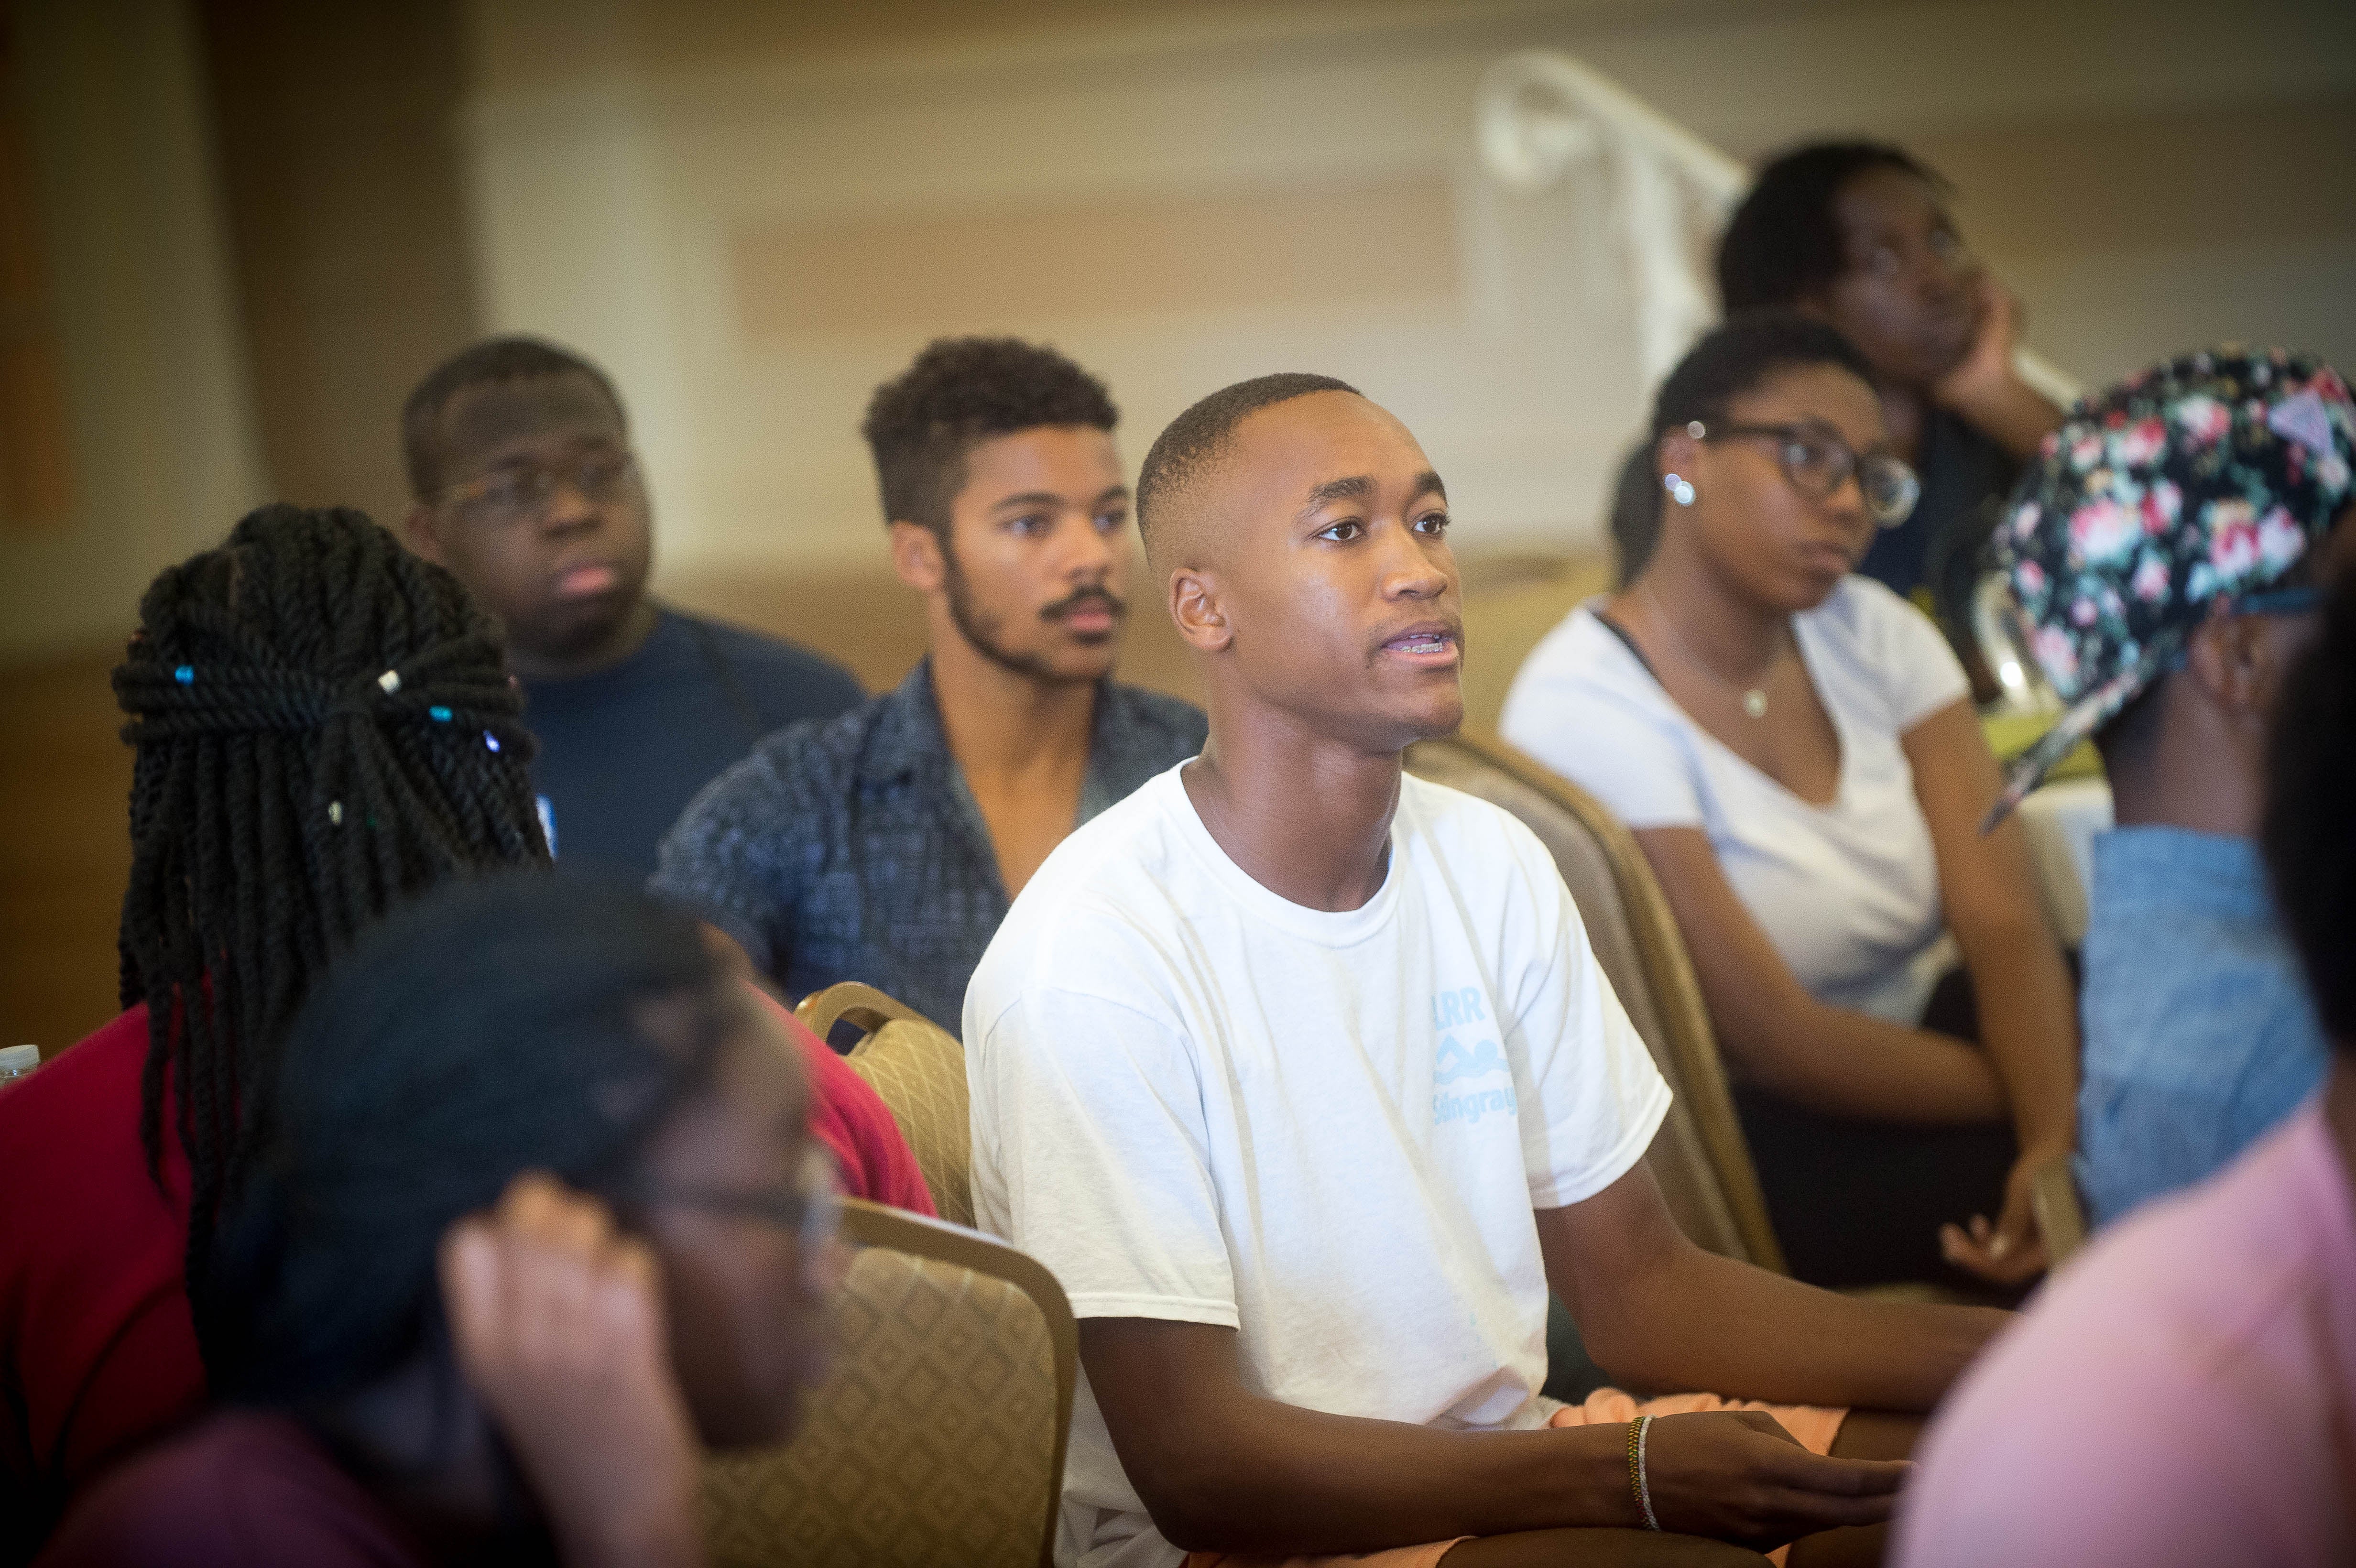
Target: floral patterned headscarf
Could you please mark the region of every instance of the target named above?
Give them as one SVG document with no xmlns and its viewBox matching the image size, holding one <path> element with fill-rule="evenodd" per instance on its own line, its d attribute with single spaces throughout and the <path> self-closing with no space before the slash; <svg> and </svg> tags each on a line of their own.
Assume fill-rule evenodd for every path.
<svg viewBox="0 0 2356 1568">
<path fill-rule="evenodd" d="M 2224 347 L 2169 361 L 2075 405 L 2024 475 L 1989 548 L 1995 568 L 2008 574 L 2031 652 L 2069 709 L 2014 769 L 1988 823 L 1998 821 L 2058 761 L 2181 661 L 2192 632 L 2216 607 L 2237 608 L 2284 582 L 2308 558 L 2351 499 L 2351 464 L 2356 464 L 2356 410 L 2343 379 L 2313 355 Z"/>
</svg>

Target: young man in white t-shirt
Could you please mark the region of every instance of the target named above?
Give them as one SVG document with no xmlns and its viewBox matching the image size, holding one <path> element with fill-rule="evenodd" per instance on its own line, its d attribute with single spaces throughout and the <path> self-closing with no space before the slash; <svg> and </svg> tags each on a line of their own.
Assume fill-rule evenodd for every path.
<svg viewBox="0 0 2356 1568">
<path fill-rule="evenodd" d="M 1057 1560 L 1108 1568 L 1367 1552 L 1389 1565 L 1756 1561 L 1740 1549 L 1887 1518 L 1903 1466 L 1824 1451 L 1902 1452 L 1912 1426 L 1827 1408 L 1727 1411 L 1688 1395 L 1650 1424 L 1622 1394 L 1561 1410 L 1541 1397 L 1547 1286 L 1564 1297 L 1597 1361 L 1633 1385 L 1912 1411 L 1927 1409 L 2003 1317 L 1979 1309 L 1860 1303 L 1701 1252 L 1679 1233 L 1642 1160 L 1670 1096 L 1590 951 L 1575 908 L 1543 846 L 1498 808 L 1402 774 L 1402 749 L 1461 722 L 1459 597 L 1441 483 L 1405 428 L 1339 381 L 1284 375 L 1227 388 L 1173 421 L 1147 459 L 1138 497 L 1154 576 L 1205 677 L 1212 727 L 1203 757 L 1159 777 L 1066 839 L 1024 890 L 975 975 L 966 1002 L 978 1215 L 1055 1271 L 1080 1317 L 1082 1367 Z M 1804 1543 L 1879 1549 L 1852 1532 Z"/>
</svg>

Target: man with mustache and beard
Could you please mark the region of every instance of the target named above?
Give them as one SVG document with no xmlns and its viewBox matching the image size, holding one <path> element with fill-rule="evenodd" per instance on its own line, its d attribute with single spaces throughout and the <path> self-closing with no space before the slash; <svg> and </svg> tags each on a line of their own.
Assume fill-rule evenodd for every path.
<svg viewBox="0 0 2356 1568">
<path fill-rule="evenodd" d="M 862 429 L 875 457 L 895 571 L 925 599 L 928 654 L 894 689 L 831 721 L 798 724 L 771 736 L 701 794 L 663 842 L 653 890 L 682 900 L 736 941 L 792 997 L 848 978 L 876 986 L 951 1029 L 958 1025 L 968 978 L 1021 888 L 1072 829 L 1202 748 L 1207 720 L 1192 704 L 1110 681 L 1132 560 L 1129 493 L 1111 432 L 1119 416 L 1102 384 L 1059 353 L 1011 338 L 938 339 L 873 397 Z"/>
</svg>

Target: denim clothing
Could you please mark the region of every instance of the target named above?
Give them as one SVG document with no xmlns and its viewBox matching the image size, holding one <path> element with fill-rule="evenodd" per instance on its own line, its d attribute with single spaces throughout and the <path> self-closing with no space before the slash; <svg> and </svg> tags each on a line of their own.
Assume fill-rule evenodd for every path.
<svg viewBox="0 0 2356 1568">
<path fill-rule="evenodd" d="M 967 981 L 1010 907 L 987 827 L 947 746 L 927 663 L 920 663 L 897 688 L 832 720 L 798 722 L 769 736 L 698 795 L 663 842 L 651 890 L 681 901 L 741 942 L 755 963 L 795 998 L 846 979 L 875 986 L 953 1032 L 960 1028 Z M 1076 820 L 1086 822 L 1151 777 L 1200 752 L 1208 727 L 1201 709 L 1176 699 L 1107 681 L 1098 686 L 1089 764 Z"/>
<path fill-rule="evenodd" d="M 2096 1224 L 2109 1222 L 2146 1200 L 2204 1179 L 2282 1119 L 2319 1085 L 2328 1063 L 2328 1050 L 2292 951 L 2275 916 L 2254 843 L 2166 827 L 2132 827 L 2096 836 L 2082 994 L 2084 1070 L 2081 1097 L 2079 1175 Z"/>
</svg>

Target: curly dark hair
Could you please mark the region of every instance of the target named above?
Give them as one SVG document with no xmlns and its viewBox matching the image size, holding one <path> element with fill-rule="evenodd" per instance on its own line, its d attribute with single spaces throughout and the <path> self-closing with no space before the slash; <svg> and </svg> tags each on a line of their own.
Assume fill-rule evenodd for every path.
<svg viewBox="0 0 2356 1568">
<path fill-rule="evenodd" d="M 2276 905 L 2298 951 L 2323 1029 L 2345 1050 L 2356 1050 L 2356 820 L 2348 809 L 2356 794 L 2356 578 L 2344 580 L 2328 603 L 2322 631 L 2286 679 L 2272 722 L 2262 844 Z M 2338 528 L 2356 527 L 2343 517 Z"/>
<path fill-rule="evenodd" d="M 1915 176 L 1944 194 L 1951 188 L 1942 176 L 1897 146 L 1865 141 L 1811 144 L 1784 152 L 1767 162 L 1732 217 L 1719 243 L 1716 264 L 1723 310 L 1730 315 L 1754 309 L 1793 306 L 1830 284 L 1847 270 L 1842 237 L 1831 208 L 1841 187 L 1859 173 L 1887 167 Z"/>
<path fill-rule="evenodd" d="M 1151 531 L 1167 501 L 1219 454 L 1242 420 L 1258 410 L 1317 391 L 1339 391 L 1358 394 L 1358 389 L 1335 378 L 1312 373 L 1282 372 L 1254 378 L 1215 391 L 1183 411 L 1159 434 L 1143 462 L 1135 503 L 1141 538 L 1151 543 Z"/>
<path fill-rule="evenodd" d="M 1079 426 L 1111 432 L 1119 415 L 1102 382 L 1056 350 L 1010 337 L 937 338 L 925 347 L 904 373 L 876 389 L 861 426 L 875 461 L 884 520 L 917 522 L 946 539 L 953 500 L 965 481 L 964 458 L 977 443 L 999 436 L 1046 426 Z"/>
<path fill-rule="evenodd" d="M 404 464 L 413 498 L 422 500 L 441 487 L 444 480 L 438 465 L 436 426 L 444 409 L 455 395 L 473 387 L 564 375 L 584 376 L 599 389 L 626 430 L 626 414 L 609 378 L 592 362 L 552 343 L 522 335 L 485 339 L 457 353 L 429 372 L 405 400 L 401 421 Z"/>
<path fill-rule="evenodd" d="M 245 517 L 223 543 L 161 573 L 142 599 L 140 625 L 112 680 L 135 754 L 128 815 L 134 858 L 119 929 L 122 1005 L 149 1004 L 150 1047 L 143 1082 L 142 1132 L 153 1173 L 161 1180 L 166 1090 L 193 1182 L 187 1275 L 202 1342 L 209 1326 L 204 1286 L 212 1229 L 264 1128 L 277 1044 L 312 983 L 332 955 L 402 899 L 471 867 L 548 860 L 527 767 L 535 749 L 497 635 L 450 574 L 409 552 L 360 512 L 273 505 Z"/>
</svg>

